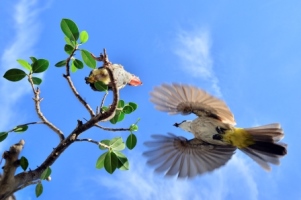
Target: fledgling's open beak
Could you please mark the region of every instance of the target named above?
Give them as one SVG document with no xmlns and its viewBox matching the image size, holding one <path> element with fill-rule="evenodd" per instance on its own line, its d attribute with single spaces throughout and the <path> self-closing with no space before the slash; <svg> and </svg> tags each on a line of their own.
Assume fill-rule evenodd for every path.
<svg viewBox="0 0 301 200">
<path fill-rule="evenodd" d="M 132 86 L 137 86 L 142 85 L 142 83 L 140 79 L 138 79 L 140 78 L 133 75 L 129 83 L 128 84 Z"/>
</svg>

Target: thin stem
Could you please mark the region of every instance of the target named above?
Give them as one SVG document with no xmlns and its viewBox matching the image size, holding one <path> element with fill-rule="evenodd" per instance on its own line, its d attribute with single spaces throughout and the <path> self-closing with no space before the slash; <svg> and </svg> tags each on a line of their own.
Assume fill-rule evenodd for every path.
<svg viewBox="0 0 301 200">
<path fill-rule="evenodd" d="M 101 146 L 108 149 L 111 148 L 109 146 L 103 143 L 90 139 L 77 139 L 74 141 L 79 142 L 90 142 L 97 145 L 97 146 Z"/>
<path fill-rule="evenodd" d="M 108 94 L 107 90 L 106 93 L 105 93 L 100 105 L 99 112 L 99 114 L 102 110 L 102 108 L 104 104 L 104 102 Z"/>
<path fill-rule="evenodd" d="M 93 125 L 104 130 L 109 131 L 114 131 L 112 132 L 121 131 L 130 131 L 130 128 L 112 128 L 104 127 L 98 124 Z"/>
<path fill-rule="evenodd" d="M 43 99 L 39 97 L 40 93 L 40 89 L 37 87 L 35 90 L 34 85 L 34 84 L 32 80 L 31 72 L 28 76 L 28 79 L 32 88 L 34 94 L 34 98 L 33 99 L 35 103 L 35 109 L 38 116 L 42 121 L 45 124 L 56 133 L 57 133 L 61 141 L 64 140 L 64 136 L 61 130 L 57 128 L 57 127 L 47 120 L 47 119 L 43 114 L 40 107 L 40 103 Z"/>
<path fill-rule="evenodd" d="M 8 131 L 8 132 L 12 132 L 16 130 L 17 128 L 28 125 L 39 124 L 45 124 L 45 122 L 41 121 L 39 122 L 32 122 L 19 125 L 18 125 L 14 128 Z"/>
<path fill-rule="evenodd" d="M 63 75 L 64 79 L 65 77 L 72 91 L 76 98 L 80 101 L 90 114 L 91 117 L 94 117 L 95 115 L 94 111 L 92 109 L 88 103 L 83 99 L 77 91 L 74 85 L 70 75 L 70 67 L 69 63 L 72 57 L 77 49 L 77 48 L 78 47 L 74 48 L 70 55 L 66 60 L 66 74 Z"/>
</svg>

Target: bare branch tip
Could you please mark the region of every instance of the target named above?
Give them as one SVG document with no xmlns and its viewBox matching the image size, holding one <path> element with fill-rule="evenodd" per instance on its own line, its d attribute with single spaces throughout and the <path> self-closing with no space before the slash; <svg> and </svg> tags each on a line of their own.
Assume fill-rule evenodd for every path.
<svg viewBox="0 0 301 200">
<path fill-rule="evenodd" d="M 25 142 L 22 138 L 19 143 L 20 145 L 24 145 L 25 143 Z"/>
</svg>

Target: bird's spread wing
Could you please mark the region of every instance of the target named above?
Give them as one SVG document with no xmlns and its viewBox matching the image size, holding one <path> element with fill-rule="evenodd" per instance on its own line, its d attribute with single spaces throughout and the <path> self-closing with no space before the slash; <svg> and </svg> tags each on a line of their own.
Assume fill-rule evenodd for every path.
<svg viewBox="0 0 301 200">
<path fill-rule="evenodd" d="M 177 84 L 162 84 L 161 86 L 155 87 L 153 91 L 150 93 L 151 97 L 150 101 L 155 104 L 155 108 L 161 111 L 167 112 L 170 114 L 181 114 L 185 115 L 188 114 L 193 113 L 199 116 L 203 116 L 210 117 L 221 120 L 224 123 L 235 125 L 236 123 L 234 117 L 232 113 L 224 101 L 212 96 L 203 90 L 193 86 Z"/>
<path fill-rule="evenodd" d="M 215 145 L 209 144 L 201 140 L 196 138 L 189 140 L 183 137 L 179 137 L 170 133 L 166 136 L 164 135 L 152 135 L 154 140 L 144 144 L 151 149 L 143 154 L 148 158 L 148 164 L 157 166 L 156 167 L 155 171 L 160 172 L 166 172 L 166 175 L 171 176 L 178 175 L 179 178 L 191 178 L 204 173 L 209 172 L 224 165 L 232 156 L 237 148 L 230 146 L 225 146 Z"/>
</svg>

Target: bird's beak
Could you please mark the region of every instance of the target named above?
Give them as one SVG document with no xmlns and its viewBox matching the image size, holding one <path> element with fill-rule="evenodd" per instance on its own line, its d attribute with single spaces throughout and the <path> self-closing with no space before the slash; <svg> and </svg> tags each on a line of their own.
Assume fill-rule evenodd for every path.
<svg viewBox="0 0 301 200">
<path fill-rule="evenodd" d="M 133 76 L 129 83 L 128 84 L 132 86 L 137 86 L 142 85 L 142 83 L 140 79 L 138 78 L 140 77 L 137 77 L 133 75 Z"/>
<path fill-rule="evenodd" d="M 172 126 L 179 127 L 180 124 L 178 123 L 176 123 Z"/>
</svg>

